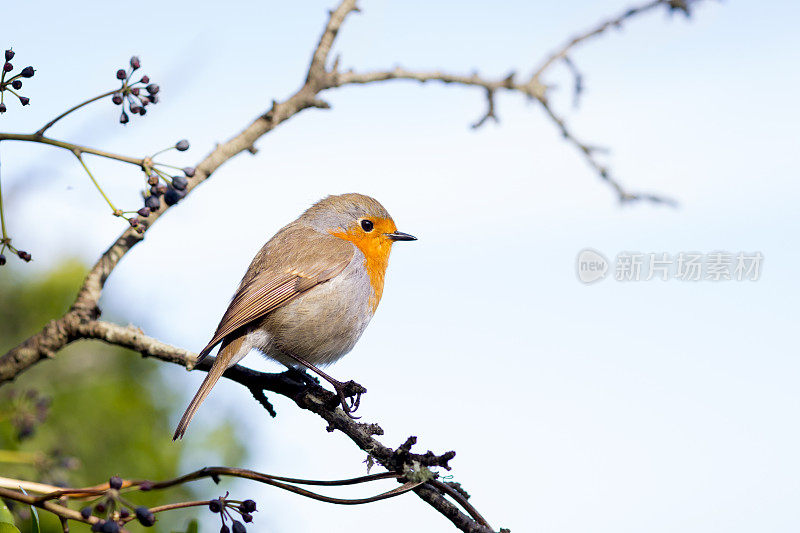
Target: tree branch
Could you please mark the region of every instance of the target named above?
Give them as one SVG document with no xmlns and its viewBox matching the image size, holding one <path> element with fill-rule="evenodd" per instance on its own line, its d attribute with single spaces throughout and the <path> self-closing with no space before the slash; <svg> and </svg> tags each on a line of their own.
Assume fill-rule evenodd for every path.
<svg viewBox="0 0 800 533">
<path fill-rule="evenodd" d="M 671 10 L 681 10 L 688 16 L 690 12 L 689 4 L 700 0 L 654 0 L 640 5 L 630 7 L 620 14 L 603 21 L 591 29 L 572 38 L 546 58 L 534 72 L 532 78 L 537 79 L 557 61 L 566 58 L 572 49 L 588 40 L 599 36 L 611 28 L 620 29 L 625 22 L 634 17 L 655 9 L 661 6 L 665 6 Z"/>
<path fill-rule="evenodd" d="M 282 395 L 292 400 L 300 407 L 316 414 L 327 422 L 329 431 L 339 430 L 359 447 L 390 472 L 404 473 L 409 469 L 440 467 L 450 470 L 449 462 L 456 454 L 452 451 L 438 456 L 430 451 L 424 454 L 410 453 L 411 448 L 416 441 L 416 437 L 411 437 L 395 450 L 380 443 L 373 435 L 383 435 L 383 429 L 377 424 L 368 424 L 355 421 L 339 408 L 336 395 L 317 385 L 311 385 L 297 378 L 296 373 L 289 371 L 278 374 L 258 372 L 236 364 L 225 372 L 224 377 L 240 384 L 249 390 L 268 391 Z M 190 368 L 194 367 L 196 355 L 180 348 L 176 348 L 148 336 L 134 326 L 122 326 L 98 320 L 80 322 L 75 333 L 82 338 L 90 338 L 131 349 L 145 356 Z M 417 495 L 447 517 L 462 531 L 474 533 L 486 533 L 493 531 L 476 509 L 457 494 L 434 487 L 421 486 L 413 489 Z M 197 369 L 207 371 L 211 368 L 214 359 L 209 357 L 197 365 Z M 457 500 L 472 517 L 462 512 L 445 498 L 445 493 Z"/>
</svg>

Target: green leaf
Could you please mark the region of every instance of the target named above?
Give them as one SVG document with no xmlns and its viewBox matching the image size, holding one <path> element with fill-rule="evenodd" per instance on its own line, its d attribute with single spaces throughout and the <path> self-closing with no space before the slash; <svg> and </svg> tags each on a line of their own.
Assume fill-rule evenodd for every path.
<svg viewBox="0 0 800 533">
<path fill-rule="evenodd" d="M 0 502 L 0 533 L 20 533 L 19 529 L 14 525 L 14 521 L 11 513 L 5 504 L 1 499 Z"/>
<path fill-rule="evenodd" d="M 0 500 L 0 527 L 2 527 L 2 524 L 11 524 L 13 527 L 14 521 L 13 516 L 4 501 Z"/>
</svg>

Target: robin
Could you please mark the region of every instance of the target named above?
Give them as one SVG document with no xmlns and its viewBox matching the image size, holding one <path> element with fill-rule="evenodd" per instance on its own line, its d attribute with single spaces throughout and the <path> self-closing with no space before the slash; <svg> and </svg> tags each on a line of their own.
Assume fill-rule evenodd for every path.
<svg viewBox="0 0 800 533">
<path fill-rule="evenodd" d="M 315 204 L 271 238 L 254 257 L 216 331 L 206 347 L 199 353 L 197 363 L 204 359 L 216 345 L 221 344 L 218 354 L 202 384 L 177 425 L 173 440 L 182 437 L 196 411 L 225 371 L 246 356 L 251 349 L 257 349 L 266 356 L 292 368 L 302 365 L 319 374 L 335 388 L 344 411 L 351 416 L 359 404 L 356 399 L 350 407 L 345 399 L 344 384 L 332 378 L 317 368 L 335 362 L 353 348 L 373 316 L 381 299 L 390 252 L 394 242 L 417 240 L 414 236 L 399 231 L 390 215 L 378 201 L 368 196 L 351 193 L 329 196 Z"/>
</svg>

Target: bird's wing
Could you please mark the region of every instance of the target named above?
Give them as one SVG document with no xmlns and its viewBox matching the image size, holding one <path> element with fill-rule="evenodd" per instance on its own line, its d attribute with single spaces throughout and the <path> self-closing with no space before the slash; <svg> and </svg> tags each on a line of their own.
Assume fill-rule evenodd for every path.
<svg viewBox="0 0 800 533">
<path fill-rule="evenodd" d="M 280 232 L 259 252 L 224 315 L 212 339 L 198 356 L 198 363 L 223 339 L 238 329 L 291 301 L 314 287 L 331 279 L 340 274 L 353 258 L 356 249 L 348 242 L 331 236 L 307 233 L 314 231 L 305 227 Z"/>
</svg>

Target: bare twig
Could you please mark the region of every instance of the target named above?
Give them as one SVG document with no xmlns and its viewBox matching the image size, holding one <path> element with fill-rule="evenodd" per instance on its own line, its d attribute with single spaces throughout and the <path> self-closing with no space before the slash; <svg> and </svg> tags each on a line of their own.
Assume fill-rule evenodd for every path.
<svg viewBox="0 0 800 533">
<path fill-rule="evenodd" d="M 49 145 L 68 150 L 74 153 L 85 153 L 132 164 L 138 166 L 142 166 L 144 160 L 104 151 L 89 147 L 50 138 L 42 136 L 37 133 L 31 134 L 0 133 L 0 141 L 7 140 L 31 142 Z"/>
<path fill-rule="evenodd" d="M 675 3 L 675 0 L 654 0 L 640 5 L 630 7 L 618 15 L 603 21 L 589 30 L 577 35 L 569 40 L 548 56 L 534 72 L 531 78 L 538 78 L 555 63 L 559 60 L 565 58 L 571 50 L 588 40 L 599 36 L 611 28 L 620 28 L 627 20 L 662 6 L 666 6 L 672 9 Z"/>
<path fill-rule="evenodd" d="M 46 130 L 53 126 L 57 122 L 73 112 L 89 104 L 120 91 L 121 89 L 117 88 L 89 99 L 76 105 L 54 118 L 33 134 L 36 136 L 42 136 Z"/>
<path fill-rule="evenodd" d="M 658 195 L 647 193 L 641 193 L 631 192 L 627 190 L 613 177 L 605 166 L 599 163 L 595 157 L 598 148 L 586 144 L 576 138 L 572 132 L 568 129 L 564 120 L 555 113 L 547 100 L 543 98 L 540 102 L 546 113 L 556 125 L 560 131 L 564 139 L 576 147 L 590 166 L 597 172 L 599 176 L 609 184 L 617 194 L 618 198 L 621 203 L 629 203 L 639 201 L 648 201 L 654 203 L 667 205 L 671 207 L 677 207 L 677 202 L 670 198 Z"/>
<path fill-rule="evenodd" d="M 85 520 L 80 513 L 61 505 L 55 503 L 51 501 L 37 501 L 37 497 L 30 495 L 26 495 L 18 491 L 0 487 L 0 497 L 16 501 L 37 507 L 48 511 L 64 519 L 75 520 L 89 524 L 92 524 L 99 521 L 98 518 L 91 516 Z"/>
</svg>

